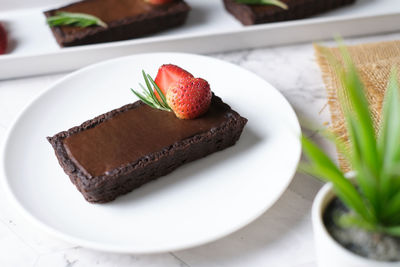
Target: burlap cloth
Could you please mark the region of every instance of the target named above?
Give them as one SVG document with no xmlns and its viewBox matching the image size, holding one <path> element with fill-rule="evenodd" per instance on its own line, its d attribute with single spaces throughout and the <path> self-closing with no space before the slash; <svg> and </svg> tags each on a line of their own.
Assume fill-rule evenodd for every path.
<svg viewBox="0 0 400 267">
<path fill-rule="evenodd" d="M 366 94 L 369 101 L 376 129 L 378 128 L 384 95 L 392 67 L 397 66 L 397 69 L 400 70 L 400 41 L 392 41 L 351 46 L 347 47 L 357 68 L 365 87 Z M 342 61 L 338 48 L 331 48 L 318 45 L 314 45 L 317 61 L 322 71 L 323 80 L 326 86 L 329 107 L 331 114 L 331 130 L 346 141 L 348 140 L 345 128 L 345 123 L 337 95 L 338 90 L 343 90 L 342 85 L 335 72 L 334 68 L 330 65 L 326 56 L 326 50 L 330 51 L 338 61 Z M 347 171 L 351 169 L 340 154 L 339 156 L 339 163 L 342 170 Z"/>
</svg>

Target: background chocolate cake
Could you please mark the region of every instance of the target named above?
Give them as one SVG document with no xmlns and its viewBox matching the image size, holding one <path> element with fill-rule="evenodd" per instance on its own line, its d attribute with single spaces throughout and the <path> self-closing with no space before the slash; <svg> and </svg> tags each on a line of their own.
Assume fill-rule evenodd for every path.
<svg viewBox="0 0 400 267">
<path fill-rule="evenodd" d="M 155 5 L 147 3 L 145 0 L 85 0 L 80 2 L 74 3 L 60 8 L 47 11 L 44 13 L 47 18 L 55 15 L 59 12 L 83 13 L 96 16 L 107 24 L 106 28 L 98 26 L 83 27 L 67 26 L 57 26 L 51 27 L 53 33 L 59 45 L 63 47 L 97 43 L 125 40 L 144 36 L 182 25 L 185 21 L 191 8 L 182 0 L 176 0 L 166 4 Z"/>
<path fill-rule="evenodd" d="M 336 8 L 354 3 L 356 0 L 280 0 L 288 5 L 288 9 L 283 9 L 280 7 L 272 5 L 250 5 L 238 3 L 234 0 L 223 0 L 226 10 L 229 12 L 244 25 L 262 24 L 263 23 L 293 20 L 310 17 Z"/>
</svg>

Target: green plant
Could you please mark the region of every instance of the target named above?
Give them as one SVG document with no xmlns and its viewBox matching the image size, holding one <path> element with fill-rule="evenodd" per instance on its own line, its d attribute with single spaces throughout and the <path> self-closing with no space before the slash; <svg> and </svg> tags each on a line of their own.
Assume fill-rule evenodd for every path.
<svg viewBox="0 0 400 267">
<path fill-rule="evenodd" d="M 340 200 L 349 208 L 350 212 L 338 218 L 338 223 L 345 227 L 357 227 L 369 231 L 383 233 L 395 236 L 400 236 L 400 102 L 399 87 L 397 77 L 397 71 L 393 70 L 386 90 L 379 129 L 376 133 L 368 101 L 365 95 L 363 86 L 356 69 L 346 48 L 341 44 L 341 53 L 344 63 L 340 64 L 334 61 L 332 55 L 327 55 L 336 70 L 342 82 L 344 90 L 338 97 L 345 119 L 347 132 L 349 138 L 348 143 L 326 130 L 324 135 L 336 145 L 339 151 L 350 165 L 355 175 L 354 183 L 345 177 L 345 175 L 328 155 L 306 136 L 302 137 L 303 152 L 308 160 L 300 166 L 301 170 L 325 181 L 332 182 L 334 190 Z"/>
<path fill-rule="evenodd" d="M 87 14 L 83 13 L 61 12 L 57 12 L 56 15 L 47 18 L 47 22 L 51 27 L 58 26 L 75 26 L 84 28 L 86 27 L 93 26 L 97 25 L 102 27 L 107 28 L 107 24 L 97 17 Z"/>
<path fill-rule="evenodd" d="M 236 0 L 237 3 L 239 3 L 253 5 L 272 5 L 277 6 L 281 8 L 287 10 L 285 9 L 289 9 L 288 8 L 287 4 L 279 0 Z"/>
</svg>

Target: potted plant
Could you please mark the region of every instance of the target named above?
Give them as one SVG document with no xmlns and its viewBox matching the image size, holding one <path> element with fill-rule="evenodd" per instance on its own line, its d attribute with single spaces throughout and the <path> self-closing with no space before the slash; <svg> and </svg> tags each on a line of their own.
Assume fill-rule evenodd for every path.
<svg viewBox="0 0 400 267">
<path fill-rule="evenodd" d="M 348 140 L 338 137 L 326 130 L 323 132 L 324 136 L 334 143 L 353 171 L 347 174 L 342 171 L 327 154 L 308 138 L 303 135 L 302 140 L 303 151 L 307 159 L 300 167 L 303 171 L 329 183 L 322 188 L 315 199 L 312 210 L 312 217 L 319 267 L 400 266 L 400 97 L 396 70 L 392 74 L 385 95 L 382 111 L 381 121 L 379 127 L 374 125 L 368 102 L 364 92 L 363 85 L 347 50 L 341 45 L 341 52 L 344 64 L 340 64 L 331 59 L 340 78 L 344 89 L 338 96 L 346 124 Z"/>
</svg>

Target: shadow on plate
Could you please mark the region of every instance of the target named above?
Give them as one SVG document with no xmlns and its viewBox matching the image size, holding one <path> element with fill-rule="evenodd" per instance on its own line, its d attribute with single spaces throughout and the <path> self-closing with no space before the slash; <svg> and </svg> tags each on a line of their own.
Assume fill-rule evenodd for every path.
<svg viewBox="0 0 400 267">
<path fill-rule="evenodd" d="M 159 178 L 129 193 L 118 198 L 110 203 L 102 204 L 102 206 L 115 207 L 120 207 L 131 204 L 136 201 L 141 201 L 145 198 L 152 197 L 164 190 L 168 190 L 168 188 L 177 186 L 181 183 L 185 182 L 189 179 L 194 179 L 193 173 L 197 174 L 205 171 L 210 172 L 211 169 L 221 164 L 222 162 L 231 160 L 232 158 L 239 157 L 253 148 L 262 140 L 268 137 L 262 137 L 249 127 L 245 127 L 241 137 L 235 145 L 224 150 L 217 152 L 198 160 L 186 164 L 173 171 L 173 172 L 165 176 Z"/>
</svg>

